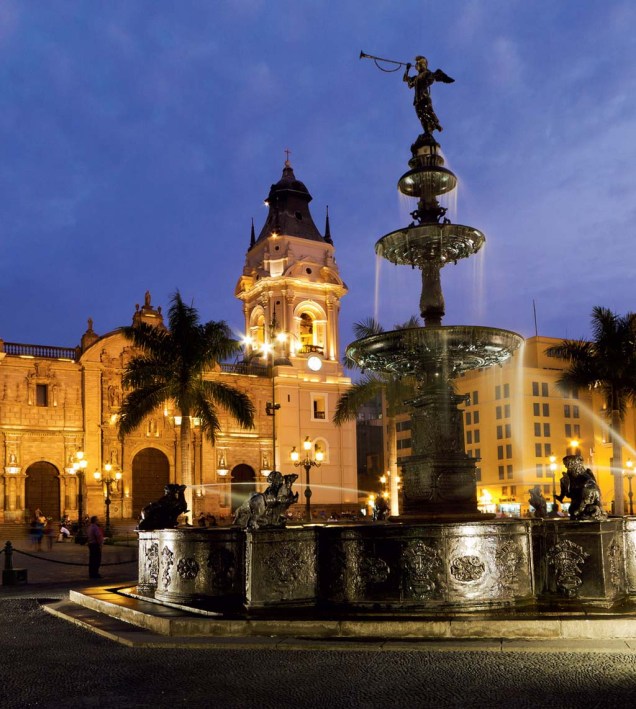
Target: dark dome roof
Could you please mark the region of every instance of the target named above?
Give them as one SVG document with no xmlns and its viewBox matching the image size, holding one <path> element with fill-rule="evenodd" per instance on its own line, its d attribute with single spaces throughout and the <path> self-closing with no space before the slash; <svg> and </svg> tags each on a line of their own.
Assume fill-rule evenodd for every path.
<svg viewBox="0 0 636 709">
<path fill-rule="evenodd" d="M 274 233 L 303 238 L 315 241 L 326 241 L 315 226 L 308 206 L 312 198 L 304 183 L 296 179 L 290 163 L 286 160 L 281 180 L 271 186 L 266 202 L 269 207 L 268 215 L 257 241 L 265 239 Z"/>
</svg>

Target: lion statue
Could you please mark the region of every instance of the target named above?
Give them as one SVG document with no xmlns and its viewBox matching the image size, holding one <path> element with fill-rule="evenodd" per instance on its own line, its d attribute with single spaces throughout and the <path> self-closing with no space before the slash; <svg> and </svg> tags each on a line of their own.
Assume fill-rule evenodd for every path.
<svg viewBox="0 0 636 709">
<path fill-rule="evenodd" d="M 233 523 L 241 527 L 254 530 L 264 526 L 271 527 L 283 527 L 286 523 L 286 510 L 298 501 L 298 493 L 292 493 L 292 485 L 298 477 L 295 473 L 283 476 L 279 471 L 272 471 L 268 476 L 268 486 L 263 493 L 253 493 L 236 511 Z"/>
<path fill-rule="evenodd" d="M 165 529 L 177 527 L 177 520 L 180 515 L 188 511 L 184 493 L 186 486 L 177 484 L 167 484 L 164 489 L 164 496 L 158 500 L 147 505 L 141 512 L 140 520 L 138 526 L 138 530 L 149 531 L 159 529 Z"/>
</svg>

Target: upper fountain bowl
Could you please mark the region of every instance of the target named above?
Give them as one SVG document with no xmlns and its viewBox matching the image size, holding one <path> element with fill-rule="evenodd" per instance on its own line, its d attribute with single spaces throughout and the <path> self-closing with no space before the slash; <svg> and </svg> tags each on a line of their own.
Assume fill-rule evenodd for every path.
<svg viewBox="0 0 636 709">
<path fill-rule="evenodd" d="M 446 168 L 435 165 L 429 165 L 427 166 L 419 166 L 405 173 L 398 181 L 398 188 L 402 194 L 413 197 L 434 196 L 442 195 L 451 191 L 457 186 L 457 178 L 451 171 Z"/>
</svg>

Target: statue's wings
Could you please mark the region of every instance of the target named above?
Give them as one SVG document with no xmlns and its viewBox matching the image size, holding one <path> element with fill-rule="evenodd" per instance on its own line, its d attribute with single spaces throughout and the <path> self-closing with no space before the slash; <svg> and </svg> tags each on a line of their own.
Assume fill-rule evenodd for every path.
<svg viewBox="0 0 636 709">
<path fill-rule="evenodd" d="M 446 74 L 441 69 L 437 69 L 433 74 L 435 81 L 446 83 L 454 83 L 455 80 Z"/>
</svg>

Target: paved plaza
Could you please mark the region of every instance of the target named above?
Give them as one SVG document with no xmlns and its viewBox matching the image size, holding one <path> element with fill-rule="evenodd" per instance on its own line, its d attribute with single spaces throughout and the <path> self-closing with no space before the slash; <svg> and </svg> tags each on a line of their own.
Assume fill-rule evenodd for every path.
<svg viewBox="0 0 636 709">
<path fill-rule="evenodd" d="M 475 652 L 465 648 L 442 652 L 410 650 L 383 651 L 360 649 L 338 650 L 332 645 L 321 650 L 241 649 L 142 649 L 126 648 L 44 613 L 35 599 L 4 599 L 0 601 L 0 643 L 2 647 L 3 681 L 0 690 L 0 705 L 6 708 L 37 707 L 171 707 L 175 706 L 287 708 L 317 707 L 512 707 L 629 707 L 636 699 L 636 653 L 611 653 Z"/>
</svg>

